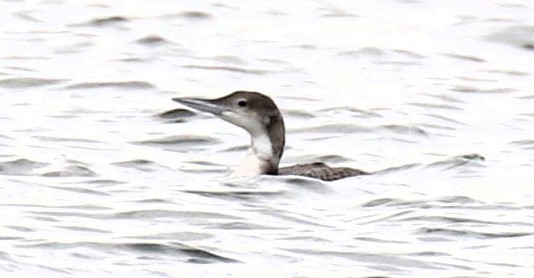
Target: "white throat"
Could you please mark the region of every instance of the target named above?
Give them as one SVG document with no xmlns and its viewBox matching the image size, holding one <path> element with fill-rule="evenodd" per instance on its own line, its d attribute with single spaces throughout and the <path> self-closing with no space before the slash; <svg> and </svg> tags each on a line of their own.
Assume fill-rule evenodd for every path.
<svg viewBox="0 0 534 278">
<path fill-rule="evenodd" d="M 273 162 L 278 164 L 278 158 L 275 158 L 273 152 L 272 143 L 267 133 L 265 132 L 260 132 L 254 135 L 251 135 L 251 146 L 247 154 L 240 164 L 234 169 L 233 176 L 250 176 L 259 175 L 267 173 Z"/>
</svg>

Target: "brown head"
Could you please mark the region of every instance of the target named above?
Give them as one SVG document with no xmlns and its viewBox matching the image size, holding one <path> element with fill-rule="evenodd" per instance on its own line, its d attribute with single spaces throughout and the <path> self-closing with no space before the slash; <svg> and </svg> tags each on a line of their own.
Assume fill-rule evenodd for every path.
<svg viewBox="0 0 534 278">
<path fill-rule="evenodd" d="M 267 161 L 269 165 L 262 170 L 264 174 L 277 174 L 278 168 L 278 164 L 282 155 L 285 142 L 285 129 L 282 116 L 278 108 L 271 98 L 262 94 L 257 92 L 241 91 L 236 91 L 226 96 L 215 99 L 181 98 L 175 98 L 172 100 L 198 110 L 211 113 L 226 121 L 245 129 L 251 135 L 252 141 L 252 150 L 257 151 L 257 155 L 262 159 Z M 270 156 L 265 149 L 266 147 L 270 148 Z M 270 146 L 266 146 L 265 141 L 270 141 Z"/>
</svg>

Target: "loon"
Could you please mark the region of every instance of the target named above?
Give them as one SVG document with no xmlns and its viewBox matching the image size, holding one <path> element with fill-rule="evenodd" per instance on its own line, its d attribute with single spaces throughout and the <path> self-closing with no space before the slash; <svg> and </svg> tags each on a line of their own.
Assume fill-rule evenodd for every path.
<svg viewBox="0 0 534 278">
<path fill-rule="evenodd" d="M 279 163 L 282 156 L 285 143 L 285 128 L 283 118 L 278 108 L 272 99 L 267 96 L 257 92 L 243 91 L 237 91 L 225 96 L 214 99 L 186 98 L 173 98 L 172 100 L 197 110 L 210 113 L 226 121 L 244 129 L 251 135 L 251 145 L 245 158 L 232 174 L 236 176 L 275 175 L 293 175 L 310 177 L 326 181 L 330 181 L 358 175 L 367 175 L 371 173 L 357 169 L 345 167 L 332 167 L 320 162 L 308 164 L 299 164 L 292 166 L 279 168 Z"/>
</svg>

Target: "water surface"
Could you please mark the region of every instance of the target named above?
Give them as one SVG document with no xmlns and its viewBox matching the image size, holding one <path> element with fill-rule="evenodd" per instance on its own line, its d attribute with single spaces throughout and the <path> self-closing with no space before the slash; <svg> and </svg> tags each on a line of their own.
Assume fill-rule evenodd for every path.
<svg viewBox="0 0 534 278">
<path fill-rule="evenodd" d="M 0 127 L 0 205 L 4 216 L 0 230 L 0 271 L 4 276 L 91 277 L 121 276 L 140 277 L 362 277 L 369 276 L 402 277 L 427 276 L 458 277 L 527 277 L 534 267 L 534 184 L 531 177 L 534 164 L 534 71 L 532 65 L 534 50 L 534 6 L 528 1 L 452 1 L 429 3 L 417 1 L 294 1 L 290 3 L 273 1 L 159 1 L 148 2 L 44 1 L 28 4 L 16 1 L 0 2 L 3 23 L 0 29 Z M 236 90 L 257 90 L 272 97 L 284 113 L 288 135 L 283 164 L 318 161 L 379 172 L 375 175 L 325 182 L 295 177 L 261 177 L 250 179 L 229 179 L 227 169 L 242 157 L 249 140 L 244 132 L 211 116 L 190 111 L 171 101 L 171 97 L 218 97 Z"/>
</svg>

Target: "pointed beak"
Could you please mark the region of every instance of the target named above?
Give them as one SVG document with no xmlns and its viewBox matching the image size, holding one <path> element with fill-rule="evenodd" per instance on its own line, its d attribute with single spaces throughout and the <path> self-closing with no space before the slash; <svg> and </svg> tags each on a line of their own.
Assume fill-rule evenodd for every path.
<svg viewBox="0 0 534 278">
<path fill-rule="evenodd" d="M 212 100 L 192 98 L 173 98 L 172 100 L 197 110 L 210 113 L 217 115 L 221 115 L 224 112 L 230 110 L 230 109 L 220 104 L 215 104 Z"/>
</svg>

